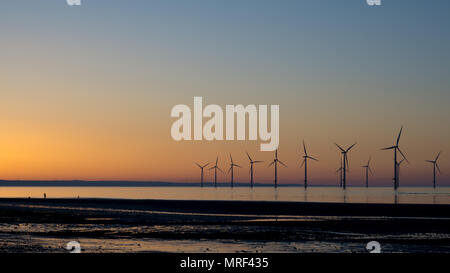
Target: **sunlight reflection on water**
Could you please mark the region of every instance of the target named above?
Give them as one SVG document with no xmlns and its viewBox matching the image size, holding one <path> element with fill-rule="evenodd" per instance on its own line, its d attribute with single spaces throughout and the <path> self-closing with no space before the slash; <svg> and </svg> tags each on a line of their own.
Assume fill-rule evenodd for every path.
<svg viewBox="0 0 450 273">
<path fill-rule="evenodd" d="M 202 188 L 198 187 L 0 187 L 0 197 L 20 197 L 25 198 L 29 197 L 36 198 L 42 197 L 45 191 L 48 198 L 101 198 L 147 199 L 192 200 L 235 200 L 276 201 L 321 202 L 373 203 L 394 203 L 441 204 L 450 204 L 450 187 L 445 187 L 436 189 L 421 187 L 410 187 L 400 188 L 397 193 L 391 188 L 384 187 L 368 188 L 351 187 L 344 190 L 337 187 L 311 187 L 306 190 L 302 187 L 281 187 L 277 189 L 266 187 L 256 187 L 252 189 L 244 187 L 236 187 L 232 189 L 227 187 L 206 187 Z"/>
</svg>

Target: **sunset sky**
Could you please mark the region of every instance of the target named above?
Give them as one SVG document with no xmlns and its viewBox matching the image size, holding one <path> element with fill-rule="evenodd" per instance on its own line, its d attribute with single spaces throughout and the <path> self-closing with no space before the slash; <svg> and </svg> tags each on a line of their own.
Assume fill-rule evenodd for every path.
<svg viewBox="0 0 450 273">
<path fill-rule="evenodd" d="M 310 185 L 337 184 L 340 153 L 333 143 L 348 146 L 357 141 L 357 145 L 349 154 L 350 166 L 349 185 L 363 185 L 364 170 L 360 167 L 372 156 L 374 185 L 392 185 L 393 152 L 379 149 L 393 145 L 401 125 L 405 126 L 400 145 L 411 163 L 401 169 L 401 185 L 431 185 L 432 166 L 424 161 L 443 151 L 439 164 L 443 173 L 438 178 L 438 185 L 450 186 L 450 1 L 383 0 L 380 7 L 369 7 L 364 0 L 275 1 L 253 0 L 204 1 L 138 0 L 83 0 L 80 7 L 69 7 L 64 0 L 40 1 L 2 1 L 0 15 L 0 179 L 49 180 L 57 179 L 171 181 L 198 181 L 200 172 L 193 162 L 213 162 L 219 154 L 219 167 L 227 170 L 229 152 L 244 169 L 235 172 L 237 182 L 247 182 L 249 175 L 246 151 L 265 163 L 255 167 L 256 182 L 272 183 L 273 169 L 265 167 L 273 157 L 273 152 L 259 152 L 259 141 L 174 142 L 169 133 L 174 119 L 170 117 L 170 109 L 177 104 L 193 105 L 193 96 L 203 96 L 203 104 L 234 104 L 280 104 L 280 136 L 279 157 L 289 168 L 279 168 L 280 184 L 303 181 L 300 144 L 304 138 L 311 154 L 321 161 L 309 163 Z M 219 175 L 220 182 L 230 181 L 228 175 Z M 212 180 L 212 172 L 206 172 L 206 180 Z"/>
</svg>

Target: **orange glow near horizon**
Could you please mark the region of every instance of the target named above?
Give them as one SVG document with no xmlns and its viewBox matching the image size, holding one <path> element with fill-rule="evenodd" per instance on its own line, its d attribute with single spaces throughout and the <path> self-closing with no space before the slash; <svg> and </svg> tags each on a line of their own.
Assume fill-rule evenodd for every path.
<svg viewBox="0 0 450 273">
<path fill-rule="evenodd" d="M 107 124 L 101 123 L 77 127 L 73 124 L 29 123 L 13 122 L 5 123 L 6 132 L 0 136 L 0 166 L 1 179 L 8 180 L 125 180 L 148 181 L 177 181 L 198 182 L 200 172 L 193 162 L 212 163 L 219 154 L 219 167 L 226 171 L 229 163 L 229 153 L 231 152 L 236 163 L 244 167 L 235 171 L 236 182 L 248 182 L 249 177 L 248 162 L 245 152 L 248 151 L 254 158 L 266 162 L 255 167 L 255 182 L 269 183 L 273 182 L 273 168 L 266 168 L 273 156 L 273 152 L 259 152 L 259 141 L 184 141 L 176 142 L 170 138 L 171 120 L 167 113 L 164 126 L 153 127 L 149 124 L 130 128 L 130 123 Z M 376 139 L 355 129 L 348 129 L 355 138 L 346 137 L 338 128 L 334 128 L 337 137 L 321 134 L 310 134 L 305 137 L 309 153 L 318 158 L 320 162 L 310 162 L 309 169 L 310 185 L 332 185 L 338 183 L 337 170 L 340 154 L 333 142 L 346 146 L 355 141 L 359 142 L 349 154 L 350 166 L 349 185 L 363 185 L 363 171 L 361 167 L 371 154 L 375 174 L 371 179 L 375 185 L 390 185 L 392 158 L 392 151 L 380 151 L 379 148 L 393 144 L 396 132 L 391 132 L 390 136 L 378 134 Z M 303 169 L 299 169 L 301 153 L 301 129 L 288 127 L 284 118 L 281 128 L 281 141 L 279 149 L 279 157 L 289 168 L 279 167 L 279 183 L 303 183 Z M 414 141 L 421 141 L 426 136 L 410 137 L 415 132 L 406 126 L 401 144 L 412 164 L 402 167 L 402 182 L 409 185 L 415 185 L 410 180 L 419 184 L 430 179 L 431 167 L 419 160 L 422 158 L 431 159 L 436 155 L 427 153 L 423 148 L 414 149 Z M 219 173 L 219 182 L 229 182 L 229 175 Z M 212 181 L 213 171 L 205 171 L 205 181 Z M 446 159 L 445 152 L 441 159 L 441 169 L 445 169 Z M 303 127 L 310 127 L 309 132 L 313 132 L 314 124 Z M 438 181 L 444 181 L 445 174 L 439 177 Z"/>
</svg>

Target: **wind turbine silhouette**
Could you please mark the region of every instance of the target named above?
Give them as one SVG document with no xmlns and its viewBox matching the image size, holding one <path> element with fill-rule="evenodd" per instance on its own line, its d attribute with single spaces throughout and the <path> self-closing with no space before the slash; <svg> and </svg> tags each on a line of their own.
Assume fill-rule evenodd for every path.
<svg viewBox="0 0 450 273">
<path fill-rule="evenodd" d="M 261 163 L 264 161 L 253 161 L 249 154 L 248 153 L 247 151 L 246 153 L 248 157 L 250 162 L 250 166 L 251 180 L 251 188 L 253 188 L 253 184 L 254 172 L 253 165 L 256 163 Z"/>
<path fill-rule="evenodd" d="M 274 160 L 267 166 L 270 167 L 272 165 L 274 165 L 274 185 L 276 189 L 277 187 L 277 167 L 278 163 L 279 163 L 285 167 L 287 167 L 288 166 L 284 164 L 284 163 L 279 160 L 277 154 L 278 150 L 275 151 L 275 156 Z"/>
<path fill-rule="evenodd" d="M 433 162 L 433 160 L 425 160 L 425 161 L 433 164 L 433 188 L 436 188 L 436 167 L 438 171 L 440 173 L 441 173 L 440 169 L 437 163 L 437 159 L 438 160 L 441 153 L 440 151 Z"/>
<path fill-rule="evenodd" d="M 399 185 L 398 181 L 398 177 L 397 166 L 398 166 L 397 162 L 397 150 L 402 155 L 404 159 L 408 162 L 405 155 L 403 153 L 399 147 L 399 143 L 403 128 L 403 126 L 401 126 L 400 132 L 399 132 L 395 146 L 387 147 L 380 150 L 394 150 L 394 189 L 397 189 Z"/>
<path fill-rule="evenodd" d="M 347 154 L 357 143 L 355 142 L 354 144 L 350 146 L 346 149 L 344 149 L 341 147 L 336 143 L 335 144 L 341 151 L 342 155 L 343 153 L 342 170 L 343 174 L 342 179 L 342 185 L 345 190 L 346 186 L 346 173 L 349 168 L 349 166 Z"/>
<path fill-rule="evenodd" d="M 195 162 L 194 162 L 201 170 L 201 187 L 203 187 L 203 180 L 204 168 L 210 164 L 208 163 L 202 166 Z"/>
<path fill-rule="evenodd" d="M 242 167 L 236 164 L 234 164 L 231 154 L 230 152 L 230 159 L 231 163 L 230 164 L 230 168 L 228 172 L 232 171 L 231 172 L 231 187 L 235 186 L 234 185 L 234 167 L 236 167 L 240 168 Z"/>
<path fill-rule="evenodd" d="M 217 155 L 215 165 L 208 170 L 210 170 L 214 169 L 214 187 L 217 187 L 217 170 L 218 170 L 223 173 L 223 172 L 218 166 L 218 157 Z"/>
<path fill-rule="evenodd" d="M 366 188 L 370 187 L 369 186 L 369 170 L 371 175 L 372 173 L 373 175 L 372 169 L 371 171 L 370 164 L 371 159 L 369 156 L 369 159 L 366 165 L 360 167 L 365 168 L 366 180 Z"/>
<path fill-rule="evenodd" d="M 303 145 L 304 151 L 303 160 L 301 165 L 300 168 L 304 165 L 305 176 L 304 179 L 304 184 L 305 190 L 307 187 L 307 160 L 310 159 L 315 160 L 313 161 L 318 161 L 318 160 L 308 155 L 306 148 L 305 142 L 303 140 Z"/>
</svg>

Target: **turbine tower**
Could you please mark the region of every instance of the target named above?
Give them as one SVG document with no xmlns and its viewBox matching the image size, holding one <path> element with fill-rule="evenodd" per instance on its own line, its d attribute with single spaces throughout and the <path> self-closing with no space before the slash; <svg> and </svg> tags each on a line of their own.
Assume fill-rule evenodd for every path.
<svg viewBox="0 0 450 273">
<path fill-rule="evenodd" d="M 203 183 L 204 169 L 208 164 L 209 166 L 209 163 L 208 163 L 204 165 L 203 166 L 195 162 L 194 162 L 201 170 L 201 187 L 203 187 Z"/>
<path fill-rule="evenodd" d="M 403 128 L 403 126 L 402 125 L 396 141 L 396 144 L 393 146 L 381 149 L 382 150 L 394 150 L 394 187 L 395 191 L 397 189 L 399 185 L 398 180 L 398 173 L 397 168 L 398 164 L 397 155 L 397 151 L 402 155 L 404 159 L 408 162 L 405 155 L 403 153 L 399 147 L 399 143 Z"/>
<path fill-rule="evenodd" d="M 339 179 L 340 177 L 339 183 L 339 187 L 343 187 L 343 182 L 342 184 L 343 178 L 343 164 L 341 159 L 339 160 L 340 162 L 340 166 L 336 171 L 336 173 L 339 172 Z M 347 172 L 349 171 L 347 170 L 346 170 Z"/>
<path fill-rule="evenodd" d="M 346 174 L 349 168 L 349 166 L 347 154 L 357 143 L 355 142 L 354 144 L 350 146 L 346 149 L 344 149 L 337 144 L 335 143 L 336 146 L 340 149 L 343 156 L 342 165 L 342 173 L 343 171 L 342 180 L 342 186 L 345 190 L 346 186 Z"/>
<path fill-rule="evenodd" d="M 230 152 L 230 161 L 231 161 L 230 165 L 230 169 L 227 171 L 230 172 L 231 170 L 231 187 L 235 186 L 234 185 L 234 167 L 236 167 L 240 168 L 242 167 L 236 164 L 234 164 L 231 154 Z"/>
<path fill-rule="evenodd" d="M 250 166 L 251 180 L 251 188 L 253 188 L 253 182 L 254 174 L 254 170 L 253 165 L 256 163 L 261 163 L 264 161 L 253 161 L 249 154 L 247 153 L 249 152 L 246 153 L 248 157 L 250 162 Z"/>
<path fill-rule="evenodd" d="M 274 185 L 276 189 L 277 187 L 277 169 L 278 163 L 279 163 L 285 167 L 287 167 L 287 165 L 286 165 L 278 159 L 277 152 L 279 150 L 276 150 L 275 152 L 275 156 L 274 160 L 267 166 L 270 167 L 272 165 L 274 165 Z"/>
<path fill-rule="evenodd" d="M 401 165 L 405 160 L 405 158 L 402 159 L 402 160 L 397 163 L 397 188 L 399 187 L 400 177 L 400 169 Z"/>
<path fill-rule="evenodd" d="M 433 162 L 433 160 L 425 160 L 425 161 L 433 164 L 433 188 L 436 188 L 436 167 L 438 171 L 440 173 L 441 173 L 440 169 L 437 163 L 437 159 L 438 160 L 441 153 L 440 151 Z"/>
<path fill-rule="evenodd" d="M 360 167 L 365 168 L 366 182 L 366 188 L 370 187 L 369 186 L 369 170 L 371 175 L 372 174 L 373 176 L 373 173 L 370 167 L 370 163 L 371 159 L 370 157 L 366 165 Z"/>
<path fill-rule="evenodd" d="M 214 169 L 214 187 L 217 187 L 217 170 L 218 170 L 223 173 L 223 172 L 218 166 L 218 157 L 217 155 L 215 165 L 208 170 L 210 170 Z"/>
<path fill-rule="evenodd" d="M 308 155 L 306 148 L 305 142 L 303 140 L 303 145 L 304 151 L 303 160 L 301 165 L 300 168 L 304 165 L 305 176 L 304 177 L 304 184 L 305 190 L 307 187 L 307 165 L 308 159 L 311 159 L 315 161 L 319 161 L 318 160 Z"/>
</svg>

